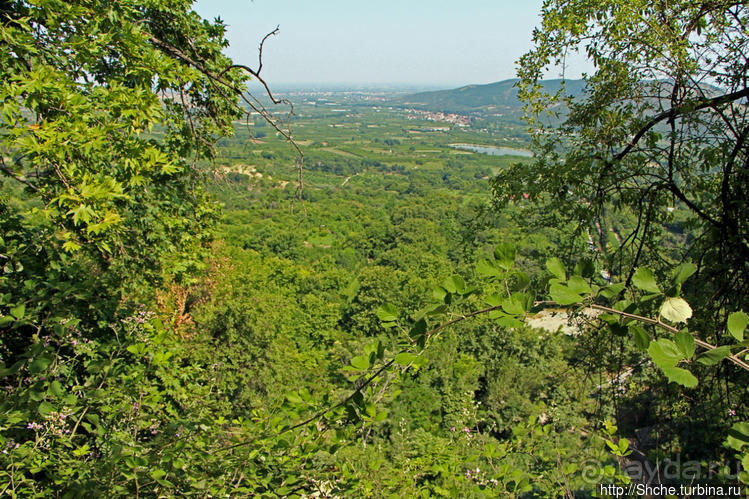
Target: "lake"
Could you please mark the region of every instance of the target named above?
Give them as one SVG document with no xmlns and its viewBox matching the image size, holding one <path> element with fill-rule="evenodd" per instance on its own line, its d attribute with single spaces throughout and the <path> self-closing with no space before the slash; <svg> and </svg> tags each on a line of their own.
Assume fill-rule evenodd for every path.
<svg viewBox="0 0 749 499">
<path fill-rule="evenodd" d="M 476 145 L 472 144 L 449 144 L 450 147 L 486 154 L 497 156 L 509 155 L 514 156 L 533 157 L 533 153 L 529 150 L 509 147 L 497 146 Z"/>
</svg>

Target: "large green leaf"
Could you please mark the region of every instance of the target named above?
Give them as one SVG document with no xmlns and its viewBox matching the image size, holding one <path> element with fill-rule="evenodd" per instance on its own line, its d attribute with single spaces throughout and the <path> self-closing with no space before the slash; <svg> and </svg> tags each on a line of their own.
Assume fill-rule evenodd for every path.
<svg viewBox="0 0 749 499">
<path fill-rule="evenodd" d="M 352 358 L 350 362 L 353 367 L 359 370 L 368 370 L 370 367 L 370 355 L 359 355 L 361 356 L 356 356 Z"/>
<path fill-rule="evenodd" d="M 689 277 L 695 273 L 697 269 L 696 265 L 689 263 L 684 263 L 675 269 L 674 274 L 674 283 L 677 285 L 683 284 Z"/>
<path fill-rule="evenodd" d="M 722 346 L 714 349 L 708 350 L 700 355 L 696 360 L 702 364 L 707 365 L 713 365 L 718 363 L 731 354 L 729 346 Z"/>
<path fill-rule="evenodd" d="M 629 324 L 629 329 L 632 334 L 637 348 L 642 351 L 647 351 L 650 341 L 651 341 L 650 336 L 645 330 L 644 328 L 636 324 Z"/>
<path fill-rule="evenodd" d="M 639 289 L 652 293 L 660 293 L 661 291 L 656 281 L 654 274 L 650 269 L 642 267 L 637 269 L 632 278 L 632 283 Z"/>
<path fill-rule="evenodd" d="M 739 312 L 734 312 L 729 315 L 727 323 L 727 327 L 730 334 L 739 341 L 743 341 L 744 335 L 744 331 L 746 327 L 749 323 L 749 315 L 748 315 L 742 311 L 737 311 Z"/>
<path fill-rule="evenodd" d="M 683 322 L 690 318 L 692 315 L 692 310 L 688 303 L 683 299 L 679 297 L 670 297 L 665 300 L 660 309 L 660 315 L 664 318 L 674 323 Z"/>
<path fill-rule="evenodd" d="M 577 275 L 572 275 L 567 282 L 567 286 L 572 292 L 580 294 L 587 294 L 591 292 L 591 289 L 587 282 L 581 276 Z"/>
<path fill-rule="evenodd" d="M 377 309 L 376 314 L 382 322 L 390 322 L 398 320 L 398 310 L 393 304 L 386 303 L 381 306 Z"/>
<path fill-rule="evenodd" d="M 734 424 L 728 432 L 728 436 L 725 444 L 730 448 L 739 451 L 746 445 L 749 444 L 749 422 L 740 422 Z"/>
<path fill-rule="evenodd" d="M 672 341 L 665 339 L 660 339 L 656 341 L 651 341 L 648 352 L 656 365 L 662 369 L 669 367 L 674 367 L 683 357 L 682 353 Z"/>
<path fill-rule="evenodd" d="M 477 263 L 476 267 L 476 271 L 478 275 L 489 277 L 495 277 L 500 275 L 501 271 L 489 261 L 484 258 Z"/>
<path fill-rule="evenodd" d="M 521 315 L 525 313 L 523 302 L 515 296 L 511 297 L 506 299 L 502 303 L 502 309 L 507 313 L 511 315 Z"/>
<path fill-rule="evenodd" d="M 465 290 L 465 281 L 459 276 L 452 276 L 444 280 L 442 284 L 445 290 L 451 293 L 456 294 L 463 294 Z"/>
<path fill-rule="evenodd" d="M 25 304 L 21 304 L 17 306 L 10 309 L 10 315 L 19 320 L 23 318 L 25 314 L 26 309 Z"/>
<path fill-rule="evenodd" d="M 397 364 L 404 366 L 411 364 L 415 360 L 416 360 L 418 356 L 414 354 L 407 352 L 403 352 L 396 355 L 394 361 Z"/>
<path fill-rule="evenodd" d="M 697 386 L 698 382 L 697 378 L 688 370 L 677 367 L 667 367 L 662 369 L 667 378 L 672 382 L 676 383 L 689 388 L 693 388 Z"/>
<path fill-rule="evenodd" d="M 674 337 L 674 342 L 682 353 L 686 359 L 690 359 L 694 355 L 695 349 L 695 342 L 694 338 L 691 333 L 687 332 L 689 331 L 685 329 L 677 333 Z"/>
<path fill-rule="evenodd" d="M 41 403 L 38 407 L 38 411 L 40 415 L 44 417 L 48 416 L 51 412 L 56 411 L 56 407 L 50 403 L 45 401 Z"/>
<path fill-rule="evenodd" d="M 503 269 L 508 270 L 513 267 L 516 255 L 516 249 L 512 244 L 508 243 L 502 243 L 495 247 L 494 251 L 494 255 L 498 265 Z"/>
<path fill-rule="evenodd" d="M 583 298 L 578 294 L 574 292 L 564 285 L 559 283 L 555 283 L 550 286 L 549 294 L 554 301 L 561 305 L 569 305 L 581 302 Z"/>
<path fill-rule="evenodd" d="M 546 268 L 558 279 L 562 281 L 566 281 L 566 274 L 565 269 L 563 264 L 559 258 L 554 257 L 547 260 L 546 263 Z"/>
</svg>

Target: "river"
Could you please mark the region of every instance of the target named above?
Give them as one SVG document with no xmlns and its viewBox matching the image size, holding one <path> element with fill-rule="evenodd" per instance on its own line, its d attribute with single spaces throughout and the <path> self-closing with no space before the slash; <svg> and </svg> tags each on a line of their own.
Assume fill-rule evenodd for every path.
<svg viewBox="0 0 749 499">
<path fill-rule="evenodd" d="M 457 143 L 455 144 L 449 144 L 449 146 L 458 149 L 469 150 L 475 152 L 497 156 L 502 156 L 506 155 L 528 157 L 533 157 L 533 154 L 530 150 L 524 149 L 500 146 L 493 146 Z"/>
</svg>

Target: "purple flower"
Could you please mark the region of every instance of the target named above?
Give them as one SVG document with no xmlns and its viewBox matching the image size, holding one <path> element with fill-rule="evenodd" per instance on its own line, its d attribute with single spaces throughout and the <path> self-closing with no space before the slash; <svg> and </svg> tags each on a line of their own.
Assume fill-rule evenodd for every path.
<svg viewBox="0 0 749 499">
<path fill-rule="evenodd" d="M 736 411 L 733 409 L 728 409 L 728 415 L 729 417 L 733 417 L 736 416 Z"/>
<path fill-rule="evenodd" d="M 470 428 L 466 426 L 463 431 L 467 434 L 470 434 L 471 433 L 471 429 Z"/>
</svg>

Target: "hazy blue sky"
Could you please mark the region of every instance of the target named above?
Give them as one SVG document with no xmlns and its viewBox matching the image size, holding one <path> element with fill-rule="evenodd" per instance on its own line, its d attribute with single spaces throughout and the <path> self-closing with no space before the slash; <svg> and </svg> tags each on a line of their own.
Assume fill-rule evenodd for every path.
<svg viewBox="0 0 749 499">
<path fill-rule="evenodd" d="M 303 83 L 407 84 L 449 87 L 475 83 L 487 83 L 514 77 L 515 61 L 529 48 L 533 28 L 538 25 L 541 0 L 378 0 L 371 2 L 351 0 L 197 0 L 195 8 L 203 17 L 212 18 L 219 16 L 228 24 L 228 38 L 231 44 L 227 52 L 234 60 L 255 67 L 257 63 L 257 48 L 262 36 L 280 24 L 280 34 L 265 42 L 263 75 L 276 84 Z"/>
</svg>

